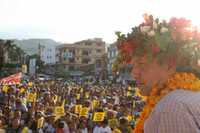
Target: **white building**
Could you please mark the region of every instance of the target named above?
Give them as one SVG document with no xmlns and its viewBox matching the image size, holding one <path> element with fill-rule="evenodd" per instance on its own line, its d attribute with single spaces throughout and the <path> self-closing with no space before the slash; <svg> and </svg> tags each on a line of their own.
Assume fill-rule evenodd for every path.
<svg viewBox="0 0 200 133">
<path fill-rule="evenodd" d="M 107 67 L 108 71 L 108 75 L 110 76 L 114 75 L 112 73 L 112 67 L 115 60 L 117 56 L 118 52 L 116 44 L 114 43 L 115 44 L 110 44 L 108 47 L 107 52 L 108 56 L 107 54 L 108 58 L 108 62 Z"/>
<path fill-rule="evenodd" d="M 42 61 L 44 61 L 45 64 L 55 64 L 56 62 L 56 46 L 54 45 L 47 45 L 49 46 L 40 45 L 39 47 L 40 51 L 39 49 L 40 53 L 40 57 Z"/>
</svg>

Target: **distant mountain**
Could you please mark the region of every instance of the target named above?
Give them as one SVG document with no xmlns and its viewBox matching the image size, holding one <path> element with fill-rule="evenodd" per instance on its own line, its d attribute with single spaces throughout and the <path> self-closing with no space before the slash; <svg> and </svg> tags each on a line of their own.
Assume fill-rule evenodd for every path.
<svg viewBox="0 0 200 133">
<path fill-rule="evenodd" d="M 29 55 L 38 54 L 39 52 L 39 45 L 42 45 L 46 47 L 50 47 L 59 45 L 61 44 L 51 39 L 27 39 L 25 40 L 14 40 L 14 43 L 21 48 Z"/>
</svg>

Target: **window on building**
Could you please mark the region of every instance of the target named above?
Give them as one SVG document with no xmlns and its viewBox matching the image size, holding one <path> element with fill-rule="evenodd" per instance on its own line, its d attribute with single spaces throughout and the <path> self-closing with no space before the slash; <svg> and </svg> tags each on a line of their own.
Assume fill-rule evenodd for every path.
<svg viewBox="0 0 200 133">
<path fill-rule="evenodd" d="M 101 49 L 97 49 L 96 51 L 97 53 L 101 53 Z"/>
<path fill-rule="evenodd" d="M 101 60 L 96 60 L 96 67 L 99 68 L 101 67 Z"/>
<path fill-rule="evenodd" d="M 85 45 L 87 46 L 91 46 L 92 44 L 92 42 L 86 42 Z"/>
<path fill-rule="evenodd" d="M 63 57 L 63 60 L 66 61 L 67 59 L 67 57 Z"/>
<path fill-rule="evenodd" d="M 73 58 L 69 58 L 69 63 L 75 63 L 75 59 Z"/>
<path fill-rule="evenodd" d="M 112 58 L 112 51 L 108 54 L 110 54 L 110 58 Z"/>
<path fill-rule="evenodd" d="M 82 53 L 82 55 L 84 55 L 88 56 L 89 55 L 89 51 L 87 50 L 83 50 Z"/>
<path fill-rule="evenodd" d="M 83 58 L 82 61 L 83 64 L 87 64 L 92 60 L 88 58 L 87 58 Z"/>
<path fill-rule="evenodd" d="M 71 71 L 75 70 L 75 67 L 73 66 L 69 66 L 69 71 Z"/>
<path fill-rule="evenodd" d="M 75 50 L 73 49 L 74 50 L 69 50 L 69 53 L 73 53 L 71 54 L 75 55 Z"/>
<path fill-rule="evenodd" d="M 103 44 L 99 42 L 95 44 L 98 46 L 101 46 Z"/>
</svg>

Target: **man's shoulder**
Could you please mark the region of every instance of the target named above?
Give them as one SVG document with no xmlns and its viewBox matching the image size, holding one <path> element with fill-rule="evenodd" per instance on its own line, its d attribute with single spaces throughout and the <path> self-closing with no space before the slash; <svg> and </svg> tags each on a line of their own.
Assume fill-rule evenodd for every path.
<svg viewBox="0 0 200 133">
<path fill-rule="evenodd" d="M 179 89 L 180 90 L 176 90 L 171 92 L 167 95 L 162 98 L 158 103 L 156 106 L 155 111 L 159 112 L 163 112 L 174 111 L 174 110 L 180 108 L 178 109 L 183 109 L 184 111 L 185 106 L 195 106 L 193 105 L 197 106 L 199 105 L 200 107 L 200 93 Z"/>
</svg>

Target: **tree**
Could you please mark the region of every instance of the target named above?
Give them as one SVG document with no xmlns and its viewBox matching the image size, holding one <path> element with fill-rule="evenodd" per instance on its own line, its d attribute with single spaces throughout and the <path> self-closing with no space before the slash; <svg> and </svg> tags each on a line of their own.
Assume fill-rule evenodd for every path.
<svg viewBox="0 0 200 133">
<path fill-rule="evenodd" d="M 11 40 L 1 40 L 0 38 L 0 72 L 2 72 L 2 69 L 5 68 L 16 68 L 18 65 L 18 67 L 24 63 L 23 61 L 25 60 L 25 53 L 21 48 L 14 44 L 15 43 Z M 6 59 L 7 56 L 7 61 Z"/>
<path fill-rule="evenodd" d="M 9 50 L 12 46 L 12 41 L 10 40 L 4 40 L 0 39 L 0 72 L 2 70 L 3 66 L 5 63 L 5 57 L 4 59 L 6 52 L 10 51 Z"/>
</svg>

